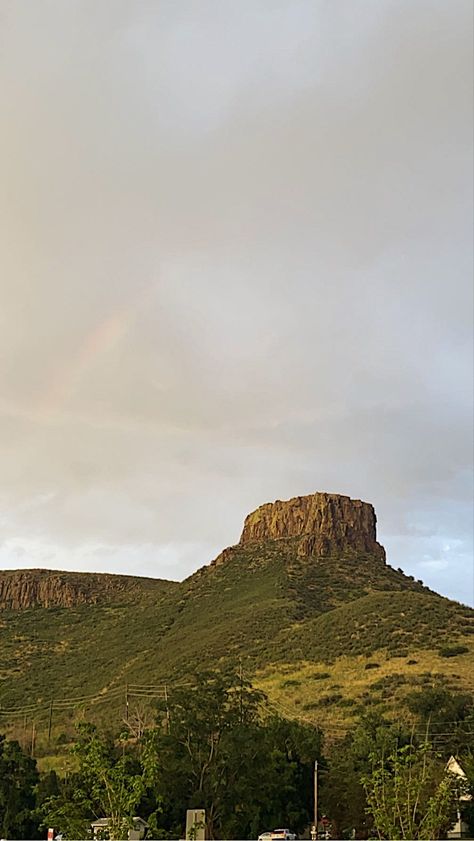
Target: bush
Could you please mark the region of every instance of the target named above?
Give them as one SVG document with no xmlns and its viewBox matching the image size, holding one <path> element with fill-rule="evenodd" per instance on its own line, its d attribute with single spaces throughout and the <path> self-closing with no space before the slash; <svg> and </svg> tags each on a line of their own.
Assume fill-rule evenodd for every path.
<svg viewBox="0 0 474 841">
<path fill-rule="evenodd" d="M 407 679 L 404 675 L 396 674 L 390 674 L 382 677 L 373 683 L 371 687 L 372 691 L 375 691 L 389 689 L 391 693 L 398 687 L 407 683 Z"/>
<path fill-rule="evenodd" d="M 380 664 L 378 663 L 373 662 L 369 662 L 365 664 L 365 670 L 376 669 L 380 668 Z"/>
<path fill-rule="evenodd" d="M 343 696 L 337 692 L 332 694 L 321 697 L 315 705 L 321 707 L 326 707 L 338 703 L 342 700 Z"/>
<path fill-rule="evenodd" d="M 453 645 L 451 646 L 446 646 L 439 649 L 438 652 L 439 656 L 448 658 L 449 657 L 454 657 L 461 654 L 467 653 L 470 649 L 464 645 Z"/>
</svg>

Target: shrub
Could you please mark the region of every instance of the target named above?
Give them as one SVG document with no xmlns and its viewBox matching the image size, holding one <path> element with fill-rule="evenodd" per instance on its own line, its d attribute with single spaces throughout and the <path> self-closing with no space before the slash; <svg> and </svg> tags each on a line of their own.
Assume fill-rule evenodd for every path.
<svg viewBox="0 0 474 841">
<path fill-rule="evenodd" d="M 316 705 L 324 707 L 334 704 L 338 703 L 342 700 L 343 696 L 338 693 L 332 693 L 334 694 L 327 695 L 320 698 Z"/>
<path fill-rule="evenodd" d="M 365 670 L 376 669 L 380 668 L 380 664 L 378 663 L 373 662 L 369 662 L 365 664 Z"/>
<path fill-rule="evenodd" d="M 405 675 L 395 674 L 390 674 L 382 677 L 373 683 L 371 687 L 372 691 L 375 691 L 389 689 L 391 693 L 396 688 L 407 683 Z"/>
<path fill-rule="evenodd" d="M 452 657 L 469 652 L 469 648 L 464 645 L 453 645 L 451 646 L 447 646 L 440 648 L 438 652 L 439 656 L 444 657 Z"/>
</svg>

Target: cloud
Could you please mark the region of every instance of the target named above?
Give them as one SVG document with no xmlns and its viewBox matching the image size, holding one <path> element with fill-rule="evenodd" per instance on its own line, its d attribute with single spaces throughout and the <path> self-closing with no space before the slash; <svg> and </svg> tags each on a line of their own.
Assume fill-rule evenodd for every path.
<svg viewBox="0 0 474 841">
<path fill-rule="evenodd" d="M 356 20 L 351 3 L 276 2 L 96 3 L 80 0 L 65 5 L 54 0 L 34 6 L 21 0 L 3 6 L 0 99 L 2 182 L 0 245 L 0 464 L 4 566 L 16 566 L 14 547 L 23 547 L 32 565 L 91 566 L 181 576 L 196 568 L 238 537 L 244 514 L 264 501 L 322 489 L 372 500 L 378 512 L 381 535 L 395 562 L 415 574 L 423 560 L 449 562 L 448 573 L 426 564 L 422 574 L 448 594 L 465 600 L 472 576 L 472 327 L 472 178 L 471 3 L 360 2 Z M 437 551 L 440 539 L 452 546 L 448 560 Z"/>
</svg>

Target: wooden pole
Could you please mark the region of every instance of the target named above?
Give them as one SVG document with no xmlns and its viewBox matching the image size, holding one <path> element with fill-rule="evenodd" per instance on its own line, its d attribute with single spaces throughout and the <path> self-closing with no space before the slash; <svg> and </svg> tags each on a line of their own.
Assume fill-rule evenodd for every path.
<svg viewBox="0 0 474 841">
<path fill-rule="evenodd" d="M 49 709 L 48 730 L 48 745 L 50 742 L 51 738 L 52 722 L 53 704 L 53 700 L 51 697 Z"/>
<path fill-rule="evenodd" d="M 315 760 L 314 767 L 314 818 L 315 834 L 316 840 L 318 833 L 318 762 L 319 761 Z"/>
<path fill-rule="evenodd" d="M 31 748 L 31 756 L 33 759 L 34 755 L 35 748 L 36 732 L 36 726 L 35 721 L 33 721 L 32 726 Z"/>
<path fill-rule="evenodd" d="M 239 672 L 240 694 L 239 706 L 240 716 L 240 723 L 243 724 L 243 672 L 242 661 L 242 657 L 240 654 L 239 659 Z"/>
<path fill-rule="evenodd" d="M 168 695 L 167 686 L 165 683 L 164 688 L 164 693 L 166 708 L 166 729 L 168 735 L 170 731 L 170 716 L 168 702 Z"/>
</svg>

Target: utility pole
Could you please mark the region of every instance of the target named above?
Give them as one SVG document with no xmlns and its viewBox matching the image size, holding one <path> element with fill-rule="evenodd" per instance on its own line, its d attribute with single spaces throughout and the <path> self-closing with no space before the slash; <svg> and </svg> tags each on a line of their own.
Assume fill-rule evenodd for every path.
<svg viewBox="0 0 474 841">
<path fill-rule="evenodd" d="M 51 738 L 52 724 L 53 704 L 53 700 L 51 697 L 49 709 L 48 726 L 48 745 L 50 742 Z"/>
<path fill-rule="evenodd" d="M 240 700 L 239 704 L 240 712 L 240 723 L 243 724 L 243 672 L 242 661 L 242 657 L 240 654 L 239 659 L 239 672 L 240 694 Z"/>
<path fill-rule="evenodd" d="M 315 760 L 314 767 L 314 817 L 315 837 L 317 840 L 318 834 L 318 762 L 319 761 Z"/>
<path fill-rule="evenodd" d="M 164 687 L 164 695 L 166 707 L 166 731 L 168 735 L 170 732 L 170 714 L 169 710 L 168 697 L 167 684 L 165 684 Z"/>
</svg>

